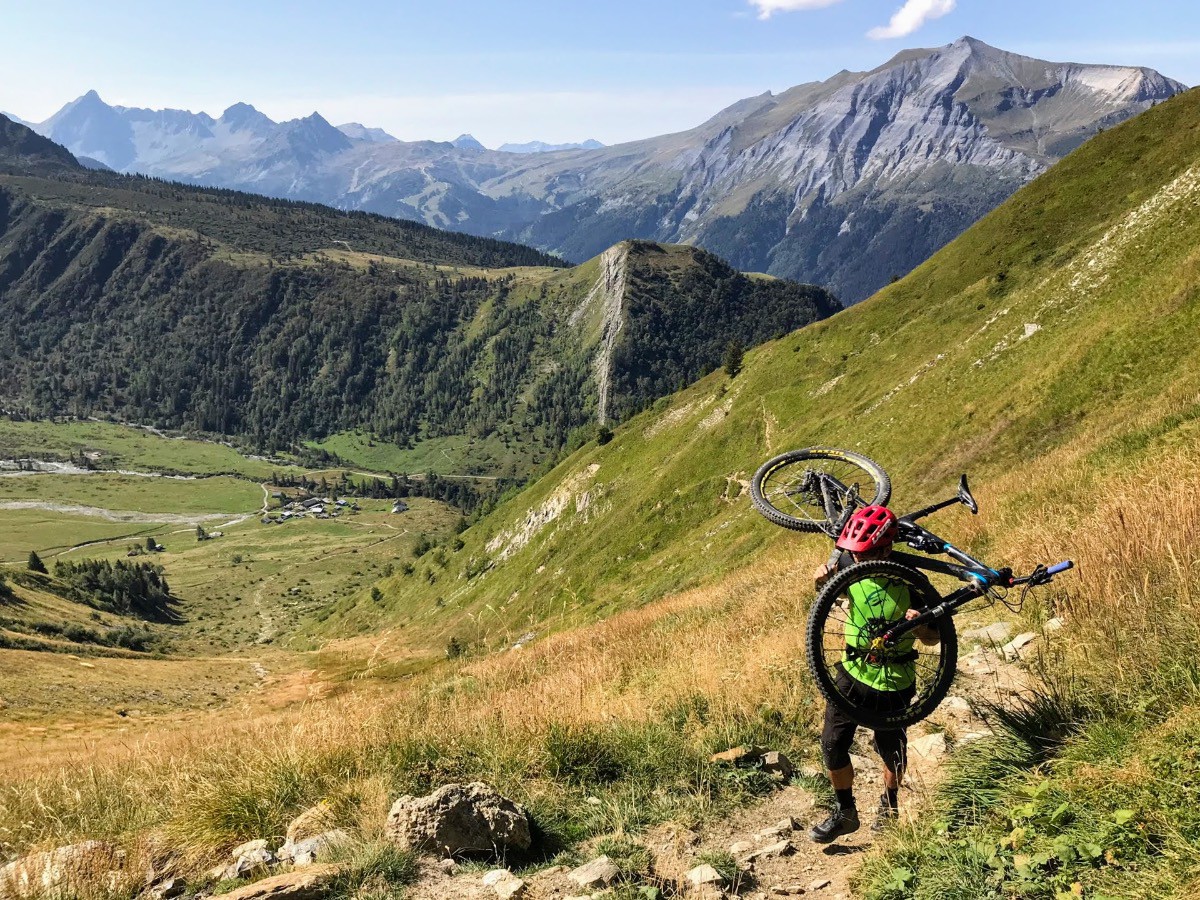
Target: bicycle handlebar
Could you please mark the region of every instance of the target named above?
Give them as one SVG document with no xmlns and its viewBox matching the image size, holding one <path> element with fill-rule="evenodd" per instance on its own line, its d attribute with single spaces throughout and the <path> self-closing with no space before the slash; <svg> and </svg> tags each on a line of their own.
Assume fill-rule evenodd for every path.
<svg viewBox="0 0 1200 900">
<path fill-rule="evenodd" d="M 1029 576 L 1008 579 L 1007 586 L 1015 586 L 1029 583 L 1038 584 L 1046 584 L 1056 575 L 1073 568 L 1075 563 L 1071 560 L 1067 560 L 1048 567 L 1038 566 Z"/>
</svg>

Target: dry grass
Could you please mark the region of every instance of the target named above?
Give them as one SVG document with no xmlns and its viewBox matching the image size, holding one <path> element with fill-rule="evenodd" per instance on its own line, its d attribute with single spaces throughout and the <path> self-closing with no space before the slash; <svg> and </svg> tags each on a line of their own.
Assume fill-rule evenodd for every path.
<svg viewBox="0 0 1200 900">
<path fill-rule="evenodd" d="M 377 830 L 395 794 L 459 778 L 486 777 L 522 798 L 553 828 L 583 810 L 591 819 L 568 824 L 568 837 L 616 829 L 681 810 L 694 817 L 755 785 L 722 784 L 705 763 L 706 754 L 743 740 L 788 737 L 791 752 L 801 753 L 816 710 L 802 671 L 801 646 L 807 595 L 790 554 L 779 553 L 754 570 L 582 630 L 556 635 L 527 648 L 447 667 L 384 696 L 378 685 L 273 716 L 241 722 L 213 717 L 205 726 L 33 772 L 0 788 L 0 840 L 14 847 L 48 847 L 87 837 L 128 839 L 145 830 L 160 831 L 174 844 L 189 847 L 197 866 L 213 851 L 244 838 L 280 833 L 290 817 L 316 799 L 334 798 L 365 834 Z M 599 808 L 581 803 L 591 793 L 605 800 Z"/>
<path fill-rule="evenodd" d="M 280 834 L 290 817 L 318 799 L 334 800 L 345 825 L 366 836 L 377 834 L 391 799 L 453 780 L 484 777 L 529 805 L 553 848 L 593 834 L 621 833 L 663 818 L 693 819 L 727 808 L 760 786 L 731 780 L 705 762 L 708 752 L 745 741 L 774 742 L 800 757 L 813 752 L 818 710 L 802 659 L 808 563 L 824 554 L 820 542 L 799 540 L 771 551 L 761 562 L 708 586 L 504 653 L 447 665 L 392 688 L 367 683 L 340 697 L 244 721 L 213 717 L 203 727 L 33 772 L 0 787 L 0 840 L 14 848 L 50 847 L 85 838 L 110 838 L 133 848 L 149 833 L 186 850 L 193 868 L 209 863 L 214 853 L 244 838 Z M 1054 645 L 1058 670 L 1112 696 L 1196 690 L 1200 610 L 1194 585 L 1200 544 L 1200 453 L 1167 450 L 1124 472 L 1098 473 L 1064 450 L 977 491 L 985 500 L 985 516 L 946 519 L 951 538 L 1019 568 L 1072 556 L 1080 567 L 1061 581 L 1055 600 L 1069 625 Z"/>
</svg>

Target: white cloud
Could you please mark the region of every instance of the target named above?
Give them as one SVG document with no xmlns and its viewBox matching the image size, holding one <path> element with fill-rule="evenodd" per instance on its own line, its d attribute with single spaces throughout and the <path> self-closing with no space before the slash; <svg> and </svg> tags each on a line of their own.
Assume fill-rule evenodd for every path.
<svg viewBox="0 0 1200 900">
<path fill-rule="evenodd" d="M 880 40 L 904 37 L 916 31 L 927 21 L 941 17 L 954 10 L 957 0 L 907 0 L 904 4 L 892 17 L 888 25 L 871 29 L 867 35 L 871 39 Z"/>
<path fill-rule="evenodd" d="M 843 1 L 841 0 L 749 0 L 750 4 L 758 9 L 760 19 L 768 19 L 774 12 L 787 12 L 822 8 L 831 6 Z"/>
</svg>

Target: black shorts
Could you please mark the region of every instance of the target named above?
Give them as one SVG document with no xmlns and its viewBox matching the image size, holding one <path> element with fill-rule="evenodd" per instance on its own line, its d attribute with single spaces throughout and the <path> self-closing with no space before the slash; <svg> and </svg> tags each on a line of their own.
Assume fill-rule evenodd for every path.
<svg viewBox="0 0 1200 900">
<path fill-rule="evenodd" d="M 850 764 L 850 749 L 859 725 L 833 704 L 827 703 L 821 739 L 821 747 L 826 767 L 831 770 L 843 769 Z M 912 702 L 914 688 L 901 691 L 878 691 L 853 678 L 840 664 L 836 667 L 835 684 L 844 696 L 860 700 L 866 705 L 881 711 L 902 710 Z M 901 772 L 907 762 L 907 737 L 903 728 L 874 731 L 874 746 L 887 768 L 894 772 Z"/>
</svg>

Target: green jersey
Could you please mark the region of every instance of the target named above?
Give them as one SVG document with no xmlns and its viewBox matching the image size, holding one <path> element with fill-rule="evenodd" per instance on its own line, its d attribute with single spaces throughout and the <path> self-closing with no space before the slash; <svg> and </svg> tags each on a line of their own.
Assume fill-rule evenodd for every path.
<svg viewBox="0 0 1200 900">
<path fill-rule="evenodd" d="M 868 650 L 870 646 L 868 625 L 881 621 L 895 622 L 902 619 L 911 606 L 911 597 L 909 587 L 899 580 L 883 578 L 866 578 L 851 585 L 848 589 L 849 611 L 845 628 L 846 651 L 843 656 L 842 665 L 846 672 L 856 680 L 877 691 L 898 691 L 910 688 L 916 679 L 916 659 L 906 662 L 890 662 L 885 666 L 872 665 L 861 655 L 850 650 Z M 894 659 L 912 655 L 915 636 L 910 630 L 888 653 Z"/>
</svg>

